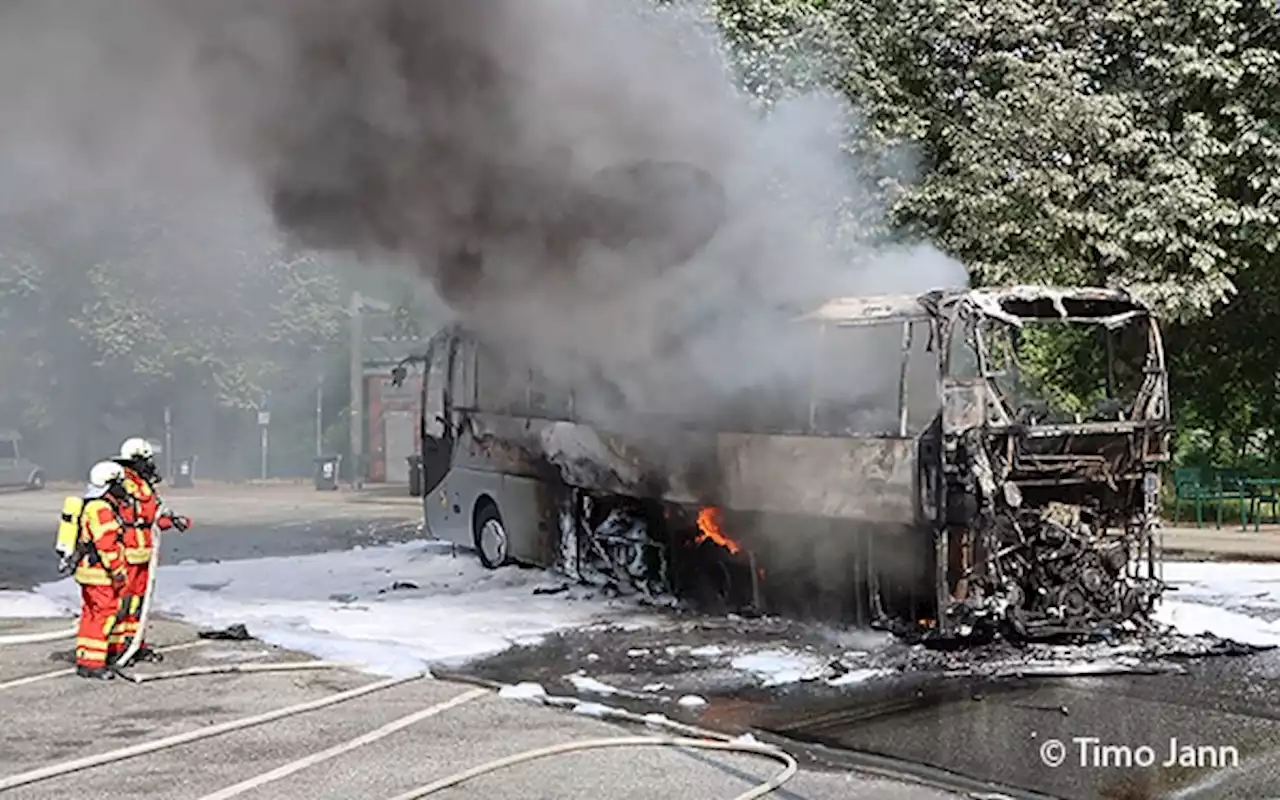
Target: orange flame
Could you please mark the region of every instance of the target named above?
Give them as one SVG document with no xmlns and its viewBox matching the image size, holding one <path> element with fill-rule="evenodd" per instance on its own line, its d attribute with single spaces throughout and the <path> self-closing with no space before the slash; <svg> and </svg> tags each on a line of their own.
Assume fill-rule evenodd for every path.
<svg viewBox="0 0 1280 800">
<path fill-rule="evenodd" d="M 722 513 L 717 507 L 704 507 L 699 512 L 697 518 L 697 525 L 701 533 L 695 540 L 695 545 L 708 540 L 728 550 L 730 554 L 736 554 L 741 550 L 741 546 L 722 532 Z"/>
</svg>

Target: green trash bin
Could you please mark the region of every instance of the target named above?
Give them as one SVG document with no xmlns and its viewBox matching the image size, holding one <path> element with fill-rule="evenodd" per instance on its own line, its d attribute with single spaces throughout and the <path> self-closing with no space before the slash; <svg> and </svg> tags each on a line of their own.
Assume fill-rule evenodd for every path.
<svg viewBox="0 0 1280 800">
<path fill-rule="evenodd" d="M 314 458 L 315 474 L 314 472 L 315 487 L 316 491 L 333 491 L 338 489 L 338 479 L 341 459 L 341 455 L 327 455 Z"/>
<path fill-rule="evenodd" d="M 176 460 L 174 466 L 174 474 L 172 477 L 172 486 L 175 488 L 194 488 L 194 471 L 195 457 L 181 458 Z"/>
<path fill-rule="evenodd" d="M 423 464 L 421 455 L 416 454 L 407 457 L 409 472 L 409 495 L 415 497 L 421 497 L 423 486 Z"/>
</svg>

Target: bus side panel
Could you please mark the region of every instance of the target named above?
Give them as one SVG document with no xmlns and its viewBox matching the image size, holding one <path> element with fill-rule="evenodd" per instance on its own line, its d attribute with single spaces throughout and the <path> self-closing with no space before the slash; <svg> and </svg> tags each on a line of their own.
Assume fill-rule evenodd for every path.
<svg viewBox="0 0 1280 800">
<path fill-rule="evenodd" d="M 547 538 L 556 527 L 554 514 L 545 498 L 550 494 L 544 482 L 534 477 L 526 441 L 537 434 L 525 420 L 469 413 L 455 446 L 450 472 L 431 497 L 425 500 L 428 524 L 434 536 L 468 547 L 474 547 L 474 514 L 479 503 L 486 498 L 496 505 L 508 534 L 512 558 L 525 563 L 545 565 L 550 547 Z"/>
<path fill-rule="evenodd" d="M 511 525 L 511 517 L 503 502 L 503 475 L 479 452 L 474 438 L 466 426 L 461 426 L 453 451 L 452 463 L 444 479 L 424 497 L 426 522 L 431 535 L 439 539 L 470 548 L 475 546 L 473 523 L 477 505 L 481 499 L 487 497 L 497 504 L 505 524 Z"/>
<path fill-rule="evenodd" d="M 512 556 L 521 563 L 544 567 L 554 564 L 559 534 L 559 509 L 553 497 L 552 487 L 541 479 L 515 475 L 504 475 L 502 481 L 502 496 L 499 505 L 509 537 L 509 543 Z"/>
<path fill-rule="evenodd" d="M 547 420 L 491 414 L 470 413 L 468 429 L 475 434 L 464 436 L 454 462 L 501 475 L 500 495 L 494 496 L 508 533 L 512 556 L 523 563 L 544 566 L 552 563 L 558 550 L 559 512 L 555 488 L 562 483 L 559 473 L 543 458 L 542 438 L 544 429 L 556 424 Z"/>
<path fill-rule="evenodd" d="M 434 538 L 468 548 L 474 547 L 474 538 L 471 523 L 471 510 L 474 506 L 474 491 L 467 490 L 471 482 L 459 469 L 451 468 L 440 483 L 424 497 L 425 522 L 429 535 Z"/>
<path fill-rule="evenodd" d="M 542 456 L 541 429 L 551 424 L 547 421 L 506 415 L 467 412 L 466 429 L 468 433 L 461 438 L 454 459 L 456 464 L 472 465 L 476 468 L 504 474 L 528 477 L 542 477 L 548 474 L 548 464 Z"/>
<path fill-rule="evenodd" d="M 674 458 L 662 494 L 666 501 L 689 504 L 713 502 L 739 510 L 799 515 L 910 529 L 920 524 L 918 492 L 918 441 L 912 438 L 824 437 L 692 432 L 674 433 L 672 443 L 659 451 L 696 456 L 714 453 L 713 464 L 702 458 Z M 648 473 L 641 454 L 626 445 L 625 437 L 585 425 L 497 415 L 471 415 L 479 438 L 464 437 L 454 461 L 525 478 L 567 479 L 572 485 L 613 493 L 647 497 L 653 490 L 644 481 Z"/>
<path fill-rule="evenodd" d="M 718 462 L 722 465 L 727 506 L 738 509 L 860 522 L 878 527 L 914 528 L 919 522 L 917 493 L 917 443 L 914 439 L 775 436 L 724 433 L 720 438 Z"/>
<path fill-rule="evenodd" d="M 513 522 L 512 513 L 504 502 L 503 477 L 500 473 L 455 466 L 427 500 L 425 504 L 427 524 L 432 537 L 470 548 L 474 547 L 474 518 L 477 507 L 481 500 L 488 498 L 496 504 L 508 529 Z"/>
</svg>

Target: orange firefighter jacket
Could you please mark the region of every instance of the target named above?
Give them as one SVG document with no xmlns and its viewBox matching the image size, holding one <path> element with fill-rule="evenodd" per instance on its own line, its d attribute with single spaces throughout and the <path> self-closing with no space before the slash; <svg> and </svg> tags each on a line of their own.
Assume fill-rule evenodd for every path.
<svg viewBox="0 0 1280 800">
<path fill-rule="evenodd" d="M 130 499 L 123 511 L 124 526 L 124 558 L 130 565 L 142 565 L 150 563 L 154 539 L 152 529 L 157 524 L 162 531 L 173 526 L 169 517 L 160 515 L 161 501 L 152 485 L 131 468 L 125 467 L 124 486 Z"/>
<path fill-rule="evenodd" d="M 81 585 L 100 586 L 109 586 L 113 584 L 113 577 L 122 578 L 125 567 L 123 549 L 123 524 L 115 507 L 109 499 L 95 497 L 84 504 L 81 514 L 80 529 L 81 555 L 74 572 L 74 580 Z"/>
</svg>

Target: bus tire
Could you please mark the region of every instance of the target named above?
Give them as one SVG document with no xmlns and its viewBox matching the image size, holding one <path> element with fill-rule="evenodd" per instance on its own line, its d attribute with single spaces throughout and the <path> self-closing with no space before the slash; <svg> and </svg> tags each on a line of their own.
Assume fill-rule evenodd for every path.
<svg viewBox="0 0 1280 800">
<path fill-rule="evenodd" d="M 512 563 L 510 552 L 510 542 L 508 534 L 496 504 L 488 498 L 484 498 L 478 503 L 473 519 L 473 532 L 475 548 L 482 565 L 489 569 L 497 569 Z"/>
</svg>

